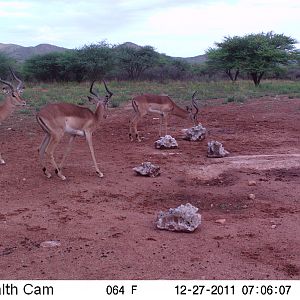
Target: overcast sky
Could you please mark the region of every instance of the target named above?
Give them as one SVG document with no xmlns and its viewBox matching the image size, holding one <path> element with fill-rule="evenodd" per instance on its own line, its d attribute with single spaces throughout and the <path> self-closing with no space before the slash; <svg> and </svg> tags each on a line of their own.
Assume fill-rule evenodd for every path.
<svg viewBox="0 0 300 300">
<path fill-rule="evenodd" d="M 272 31 L 290 36 L 300 41 L 300 0 L 160 0 L 90 0 L 82 0 L 42 1 L 38 0 L 12 1 L 6 1 L 0 0 L 0 43 L 11 43 L 26 46 L 33 46 L 43 43 L 48 43 L 68 48 L 79 48 L 87 44 L 95 43 L 105 40 L 111 44 L 119 44 L 129 41 L 143 46 L 151 44 L 158 52 L 173 56 L 189 57 L 202 54 L 216 42 L 222 41 L 225 36 L 241 36 L 246 34 Z"/>
</svg>

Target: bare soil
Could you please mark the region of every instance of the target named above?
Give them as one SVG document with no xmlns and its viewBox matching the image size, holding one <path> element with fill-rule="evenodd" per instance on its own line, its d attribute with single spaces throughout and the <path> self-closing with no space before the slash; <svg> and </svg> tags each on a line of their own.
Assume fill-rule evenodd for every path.
<svg viewBox="0 0 300 300">
<path fill-rule="evenodd" d="M 130 142 L 128 136 L 128 118 L 130 114 L 130 105 L 111 110 L 109 117 L 101 124 L 94 136 L 95 152 L 100 169 L 104 174 L 104 178 L 98 178 L 95 173 L 88 148 L 83 138 L 78 138 L 66 163 L 64 174 L 68 180 L 62 181 L 53 173 L 51 180 L 45 177 L 38 162 L 37 149 L 44 135 L 32 115 L 23 115 L 16 113 L 0 126 L 0 147 L 7 164 L 0 166 L 1 209 L 0 214 L 1 239 L 0 244 L 0 279 L 300 279 L 300 99 L 279 98 L 264 98 L 250 100 L 245 103 L 221 105 L 221 100 L 201 108 L 200 114 L 201 122 L 209 131 L 207 139 L 200 142 L 183 141 L 181 129 L 191 127 L 190 122 L 171 116 L 169 132 L 179 142 L 179 148 L 171 150 L 155 150 L 154 145 L 158 132 L 159 121 L 151 116 L 144 119 L 139 128 L 144 139 L 141 143 Z M 203 222 L 194 233 L 178 233 L 155 229 L 155 221 L 158 211 L 189 203 L 199 208 Z M 161 168 L 161 176 L 154 178 L 136 176 L 132 168 L 148 160 Z M 206 158 L 207 144 L 211 140 L 219 140 L 230 153 L 229 157 L 220 159 Z M 57 150 L 57 157 L 61 158 L 66 138 Z M 52 247 L 47 247 L 47 241 L 57 241 Z M 216 223 L 217 219 L 226 219 L 224 224 Z M 255 181 L 254 185 L 249 185 L 249 181 Z"/>
</svg>

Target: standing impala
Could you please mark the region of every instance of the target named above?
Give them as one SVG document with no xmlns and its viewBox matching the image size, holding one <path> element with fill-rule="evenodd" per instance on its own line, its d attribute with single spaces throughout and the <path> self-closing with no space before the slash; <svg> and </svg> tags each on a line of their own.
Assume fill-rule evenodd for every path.
<svg viewBox="0 0 300 300">
<path fill-rule="evenodd" d="M 138 133 L 137 128 L 138 121 L 143 117 L 149 113 L 154 113 L 159 114 L 160 118 L 160 126 L 159 135 L 162 136 L 162 125 L 164 122 L 165 128 L 165 134 L 167 134 L 167 119 L 169 115 L 174 115 L 185 119 L 190 118 L 196 125 L 197 121 L 197 116 L 199 110 L 195 100 L 196 90 L 192 96 L 192 105 L 185 108 L 187 109 L 183 109 L 174 103 L 169 96 L 165 95 L 160 95 L 146 94 L 137 96 L 132 99 L 132 104 L 134 111 L 130 121 L 129 136 L 132 142 L 133 141 L 132 130 L 133 130 L 137 140 L 140 142 L 141 140 Z M 195 113 L 193 113 L 193 105 L 195 109 Z"/>
<path fill-rule="evenodd" d="M 18 83 L 17 87 L 15 88 L 12 83 L 4 80 L 3 81 L 0 77 L 0 82 L 4 84 L 7 87 L 3 87 L 3 91 L 6 95 L 6 96 L 3 102 L 0 106 L 0 124 L 6 119 L 8 118 L 11 113 L 15 110 L 16 106 L 22 106 L 26 105 L 26 101 L 21 98 L 21 94 L 24 88 L 23 83 L 14 73 L 10 68 L 11 73 L 13 77 Z M 5 164 L 5 162 L 0 153 L 0 164 Z"/>
<path fill-rule="evenodd" d="M 113 93 L 109 91 L 104 81 L 103 82 L 107 93 L 105 97 L 101 97 L 93 90 L 94 80 L 90 87 L 90 92 L 93 96 L 92 97 L 88 96 L 88 99 L 96 104 L 96 110 L 93 112 L 88 108 L 68 103 L 61 103 L 49 104 L 43 107 L 37 115 L 37 121 L 45 133 L 46 134 L 39 148 L 39 154 L 44 173 L 49 179 L 52 175 L 48 172 L 44 163 L 44 153 L 48 155 L 57 175 L 63 180 L 67 179 L 62 173 L 62 167 L 67 155 L 76 136 L 84 136 L 88 144 L 97 175 L 102 178 L 103 175 L 98 168 L 94 152 L 92 140 L 92 135 L 101 119 L 106 118 L 106 111 L 109 99 L 112 97 Z M 65 133 L 67 133 L 71 135 L 68 146 L 64 153 L 62 160 L 59 166 L 57 164 L 54 158 L 54 152 L 60 140 L 61 140 Z"/>
</svg>

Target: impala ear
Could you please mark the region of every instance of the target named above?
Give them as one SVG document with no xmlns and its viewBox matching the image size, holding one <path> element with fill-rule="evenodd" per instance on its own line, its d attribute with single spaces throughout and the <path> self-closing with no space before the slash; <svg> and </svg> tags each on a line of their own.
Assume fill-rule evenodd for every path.
<svg viewBox="0 0 300 300">
<path fill-rule="evenodd" d="M 7 95 L 8 94 L 10 93 L 10 90 L 5 87 L 4 86 L 2 90 L 3 92 L 3 93 Z"/>
</svg>

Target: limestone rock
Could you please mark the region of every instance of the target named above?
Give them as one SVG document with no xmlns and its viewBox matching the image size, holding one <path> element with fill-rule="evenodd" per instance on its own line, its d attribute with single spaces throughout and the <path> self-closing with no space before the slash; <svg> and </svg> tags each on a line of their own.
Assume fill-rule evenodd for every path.
<svg viewBox="0 0 300 300">
<path fill-rule="evenodd" d="M 198 125 L 188 129 L 183 129 L 183 131 L 185 135 L 184 139 L 186 140 L 193 141 L 200 141 L 204 139 L 205 139 L 207 132 L 206 128 L 200 124 Z"/>
<path fill-rule="evenodd" d="M 222 224 L 225 224 L 226 220 L 227 219 L 219 219 L 214 222 L 217 223 L 224 225 Z"/>
<path fill-rule="evenodd" d="M 248 183 L 249 186 L 256 186 L 256 181 L 254 180 L 249 180 Z"/>
<path fill-rule="evenodd" d="M 152 164 L 151 162 L 145 162 L 141 164 L 142 165 L 134 168 L 132 169 L 139 175 L 153 177 L 159 176 L 160 174 L 160 167 Z"/>
<path fill-rule="evenodd" d="M 208 142 L 208 151 L 207 156 L 211 158 L 219 158 L 224 157 L 230 154 L 229 153 L 229 152 L 225 150 L 223 146 L 220 142 L 216 141 L 212 141 Z"/>
<path fill-rule="evenodd" d="M 162 137 L 158 140 L 155 143 L 155 148 L 160 149 L 171 149 L 178 148 L 178 144 L 176 140 L 170 135 L 165 135 L 167 136 Z"/>
<path fill-rule="evenodd" d="M 251 200 L 255 200 L 256 197 L 254 193 L 253 195 L 252 193 L 248 195 L 248 199 Z"/>
<path fill-rule="evenodd" d="M 197 213 L 198 209 L 189 203 L 185 205 L 181 205 L 176 208 L 171 208 L 166 212 L 160 211 L 158 215 L 156 220 L 156 224 L 157 228 L 171 231 L 186 232 L 193 232 L 201 223 L 201 215 Z"/>
<path fill-rule="evenodd" d="M 61 243 L 58 241 L 52 240 L 48 240 L 50 241 L 45 241 L 40 244 L 41 247 L 46 248 L 57 247 L 61 246 Z"/>
</svg>

